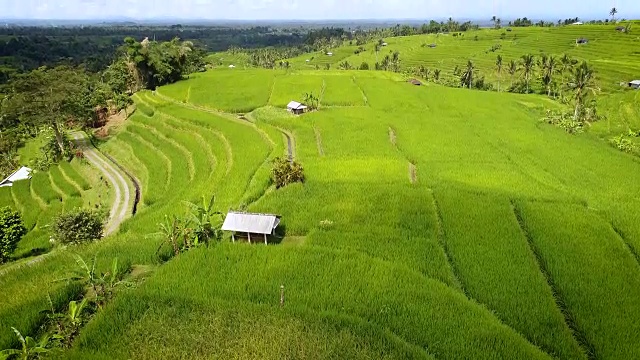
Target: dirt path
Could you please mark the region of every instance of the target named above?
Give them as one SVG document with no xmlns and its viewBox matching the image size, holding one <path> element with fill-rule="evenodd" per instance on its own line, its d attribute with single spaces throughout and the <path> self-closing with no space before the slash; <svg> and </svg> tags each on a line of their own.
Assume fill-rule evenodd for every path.
<svg viewBox="0 0 640 360">
<path fill-rule="evenodd" d="M 128 213 L 128 209 L 131 198 L 130 189 L 125 178 L 126 174 L 121 174 L 118 168 L 107 162 L 97 152 L 89 142 L 85 135 L 81 133 L 73 133 L 72 135 L 77 146 L 82 149 L 87 160 L 103 174 L 108 180 L 115 192 L 115 198 L 110 211 L 109 221 L 105 229 L 105 236 L 110 235 L 118 229 L 121 223 L 125 220 Z"/>
</svg>

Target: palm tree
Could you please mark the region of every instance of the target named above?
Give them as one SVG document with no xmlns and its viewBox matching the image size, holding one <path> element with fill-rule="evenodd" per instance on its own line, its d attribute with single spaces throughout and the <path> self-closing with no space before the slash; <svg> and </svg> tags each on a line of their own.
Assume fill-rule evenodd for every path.
<svg viewBox="0 0 640 360">
<path fill-rule="evenodd" d="M 314 95 L 312 91 L 311 93 L 307 93 L 303 94 L 303 100 L 304 102 L 308 107 L 310 111 L 316 110 L 319 106 L 319 98 Z"/>
<path fill-rule="evenodd" d="M 610 10 L 609 15 L 612 17 L 612 21 L 615 22 L 615 16 L 618 12 L 618 11 L 616 7 L 614 7 Z"/>
<path fill-rule="evenodd" d="M 441 73 L 441 70 L 439 69 L 435 69 L 433 73 L 433 79 L 436 81 L 438 81 Z"/>
<path fill-rule="evenodd" d="M 496 71 L 498 75 L 498 92 L 500 92 L 501 84 L 501 76 L 503 64 L 503 59 L 501 55 L 499 55 L 497 56 L 496 65 Z"/>
<path fill-rule="evenodd" d="M 562 97 L 564 93 L 564 89 L 566 86 L 566 74 L 571 72 L 573 68 L 577 63 L 577 60 L 574 59 L 570 57 L 566 54 L 564 54 L 560 59 L 560 66 L 559 70 L 562 75 L 561 97 Z"/>
<path fill-rule="evenodd" d="M 510 87 L 513 87 L 513 78 L 516 73 L 518 69 L 517 64 L 515 60 L 511 60 L 510 62 L 507 70 L 510 75 L 511 81 Z"/>
<path fill-rule="evenodd" d="M 462 85 L 467 86 L 470 90 L 473 84 L 474 74 L 476 70 L 475 66 L 471 60 L 469 60 L 467 64 L 466 70 L 464 72 L 461 76 L 460 80 Z"/>
<path fill-rule="evenodd" d="M 549 56 L 543 55 L 543 61 L 541 61 L 542 77 L 541 79 L 543 84 L 547 90 L 547 95 L 550 96 L 551 94 L 551 88 L 553 84 L 553 79 L 554 75 L 558 74 L 560 69 L 559 68 L 559 64 L 557 58 L 554 56 Z"/>
<path fill-rule="evenodd" d="M 595 95 L 599 90 L 595 82 L 595 74 L 593 68 L 591 68 L 585 60 L 581 64 L 571 70 L 571 81 L 568 85 L 568 89 L 572 91 L 575 104 L 574 120 L 577 120 L 579 115 L 580 110 L 584 103 L 584 100 L 589 93 Z"/>
<path fill-rule="evenodd" d="M 535 57 L 531 54 L 526 54 L 521 57 L 521 62 L 520 62 L 522 74 L 525 80 L 527 94 L 530 90 L 530 83 L 531 77 L 533 73 L 535 65 Z"/>
</svg>

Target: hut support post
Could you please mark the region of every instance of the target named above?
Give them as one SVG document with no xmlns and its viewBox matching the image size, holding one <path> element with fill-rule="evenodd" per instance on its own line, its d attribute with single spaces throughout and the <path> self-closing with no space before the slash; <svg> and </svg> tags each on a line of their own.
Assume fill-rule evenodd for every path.
<svg viewBox="0 0 640 360">
<path fill-rule="evenodd" d="M 235 232 L 232 232 L 232 242 L 235 243 Z"/>
<path fill-rule="evenodd" d="M 265 245 L 268 245 L 267 239 L 267 235 L 265 233 L 264 235 L 264 239 Z"/>
<path fill-rule="evenodd" d="M 248 240 L 251 245 L 251 234 L 250 233 L 246 233 L 248 234 Z"/>
</svg>

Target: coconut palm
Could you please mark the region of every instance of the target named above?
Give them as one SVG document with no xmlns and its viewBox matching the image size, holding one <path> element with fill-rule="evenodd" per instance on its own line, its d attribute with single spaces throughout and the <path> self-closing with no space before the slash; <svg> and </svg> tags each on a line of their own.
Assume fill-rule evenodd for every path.
<svg viewBox="0 0 640 360">
<path fill-rule="evenodd" d="M 474 74 L 476 70 L 475 66 L 471 60 L 469 60 L 467 64 L 466 69 L 463 74 L 462 74 L 460 79 L 462 87 L 463 86 L 465 86 L 471 89 L 473 82 L 474 78 Z"/>
<path fill-rule="evenodd" d="M 541 75 L 542 85 L 546 88 L 548 96 L 552 95 L 551 94 L 551 90 L 554 80 L 554 76 L 560 72 L 559 62 L 555 56 L 548 56 L 544 53 L 539 61 L 539 65 L 542 71 Z"/>
<path fill-rule="evenodd" d="M 561 96 L 564 94 L 564 89 L 566 86 L 566 74 L 568 73 L 570 74 L 573 68 L 577 63 L 577 60 L 574 59 L 570 57 L 566 54 L 564 54 L 560 59 L 559 70 L 562 75 Z"/>
<path fill-rule="evenodd" d="M 595 74 L 593 68 L 589 66 L 587 62 L 583 61 L 581 64 L 571 70 L 571 81 L 568 85 L 568 90 L 572 91 L 572 96 L 575 102 L 574 120 L 578 120 L 579 113 L 582 106 L 587 95 L 591 94 L 595 95 L 599 90 L 595 82 Z"/>
<path fill-rule="evenodd" d="M 503 59 L 501 55 L 498 55 L 497 58 L 495 65 L 496 65 L 496 70 L 498 77 L 498 92 L 500 92 L 501 84 L 501 77 L 503 65 Z"/>
<path fill-rule="evenodd" d="M 522 75 L 524 78 L 526 85 L 526 90 L 528 94 L 530 90 L 530 84 L 531 78 L 533 74 L 535 66 L 535 57 L 531 54 L 526 54 L 521 57 L 520 67 L 520 71 L 522 71 Z"/>
<path fill-rule="evenodd" d="M 510 87 L 513 87 L 513 78 L 516 73 L 518 69 L 517 64 L 515 60 L 511 60 L 508 67 L 508 73 L 509 73 L 511 78 L 511 82 Z"/>
<path fill-rule="evenodd" d="M 618 11 L 616 7 L 614 7 L 610 10 L 609 15 L 612 17 L 612 21 L 615 22 L 615 16 L 618 12 Z"/>
</svg>

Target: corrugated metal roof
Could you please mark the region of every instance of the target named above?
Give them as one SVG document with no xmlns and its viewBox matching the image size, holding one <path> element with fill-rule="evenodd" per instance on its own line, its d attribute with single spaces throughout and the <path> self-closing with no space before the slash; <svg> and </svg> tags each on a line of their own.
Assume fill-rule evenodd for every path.
<svg viewBox="0 0 640 360">
<path fill-rule="evenodd" d="M 0 187 L 12 186 L 12 183 L 17 181 L 30 179 L 28 178 L 32 177 L 30 175 L 32 171 L 32 169 L 26 167 L 22 167 L 16 171 L 0 183 Z"/>
<path fill-rule="evenodd" d="M 635 85 L 640 85 L 640 80 L 634 80 L 629 83 Z"/>
<path fill-rule="evenodd" d="M 287 106 L 288 109 L 305 109 L 308 108 L 304 105 L 300 103 L 295 101 L 291 101 Z"/>
<path fill-rule="evenodd" d="M 264 234 L 271 234 L 275 228 L 279 225 L 280 220 L 276 215 L 264 214 L 229 212 L 226 217 L 221 230 L 228 231 L 232 231 L 245 233 Z"/>
</svg>

